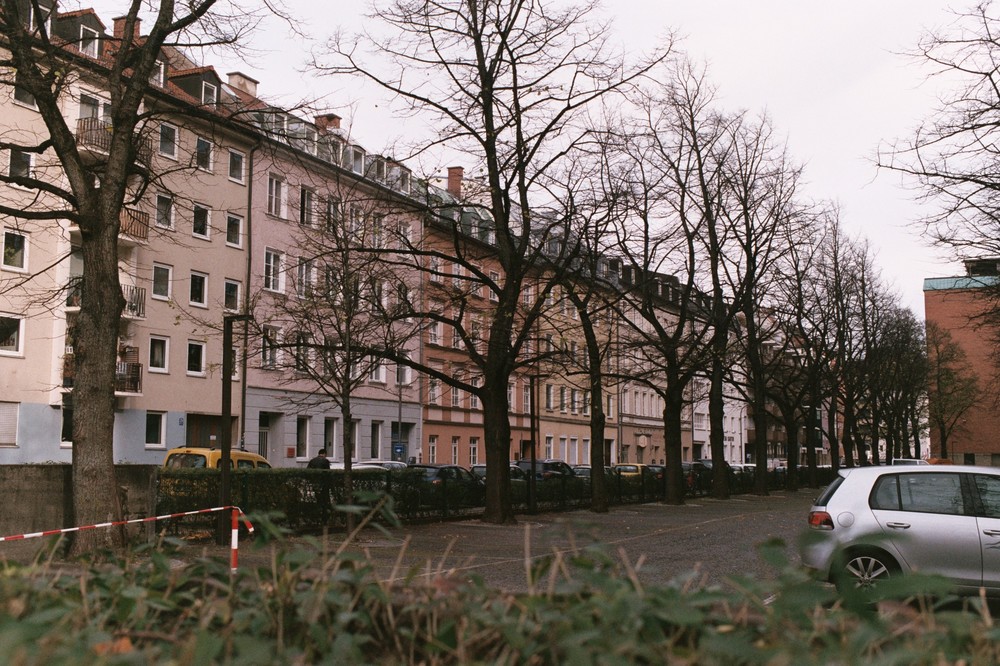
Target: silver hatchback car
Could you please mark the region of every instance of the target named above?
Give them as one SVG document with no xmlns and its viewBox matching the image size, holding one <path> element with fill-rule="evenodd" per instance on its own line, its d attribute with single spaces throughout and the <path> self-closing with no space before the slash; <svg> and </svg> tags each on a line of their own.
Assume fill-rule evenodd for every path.
<svg viewBox="0 0 1000 666">
<path fill-rule="evenodd" d="M 1000 596 L 1000 469 L 968 466 L 884 466 L 844 469 L 816 500 L 809 514 L 809 528 L 800 546 L 800 555 L 804 564 L 841 588 L 874 586 L 879 580 L 898 574 L 918 571 L 942 575 L 952 581 L 960 594 L 977 594 L 982 587 L 988 596 Z"/>
</svg>

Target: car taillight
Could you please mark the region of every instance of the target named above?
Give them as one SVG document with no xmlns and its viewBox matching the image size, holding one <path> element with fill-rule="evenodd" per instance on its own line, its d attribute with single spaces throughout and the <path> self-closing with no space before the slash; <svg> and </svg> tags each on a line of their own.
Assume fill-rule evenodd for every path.
<svg viewBox="0 0 1000 666">
<path fill-rule="evenodd" d="M 825 511 L 812 511 L 809 515 L 809 524 L 811 528 L 821 530 L 834 530 L 834 524 L 831 515 Z"/>
<path fill-rule="evenodd" d="M 432 485 L 439 485 L 442 483 L 441 479 L 435 479 L 431 481 Z"/>
</svg>

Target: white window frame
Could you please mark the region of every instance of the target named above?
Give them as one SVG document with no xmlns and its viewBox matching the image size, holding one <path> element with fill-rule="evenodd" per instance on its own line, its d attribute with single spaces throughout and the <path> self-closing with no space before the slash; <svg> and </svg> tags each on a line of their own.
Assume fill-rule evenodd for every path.
<svg viewBox="0 0 1000 666">
<path fill-rule="evenodd" d="M 8 169 L 7 173 L 11 177 L 33 178 L 35 171 L 35 154 L 15 148 L 8 149 Z M 22 174 L 14 174 L 15 156 L 21 156 L 26 159 L 26 173 Z M 23 189 L 25 187 L 11 182 L 11 186 Z"/>
<path fill-rule="evenodd" d="M 179 129 L 174 125 L 162 121 L 159 128 L 157 147 L 158 154 L 172 160 L 177 160 L 179 141 Z M 168 152 L 164 151 L 164 130 L 169 130 L 173 132 L 172 145 L 171 143 L 172 151 Z"/>
<path fill-rule="evenodd" d="M 226 245 L 235 248 L 243 248 L 243 230 L 244 220 L 243 216 L 229 212 L 226 217 Z M 231 241 L 229 237 L 230 233 L 230 226 L 235 221 L 238 227 L 237 240 L 235 243 Z"/>
<path fill-rule="evenodd" d="M 438 435 L 428 435 L 428 464 L 435 464 L 437 455 L 437 447 Z"/>
<path fill-rule="evenodd" d="M 201 98 L 202 104 L 214 106 L 218 103 L 218 85 L 206 81 L 202 81 L 202 87 Z"/>
<path fill-rule="evenodd" d="M 97 58 L 99 54 L 99 45 L 100 33 L 92 28 L 80 25 L 80 39 L 78 49 L 81 53 L 90 57 Z M 85 45 L 92 45 L 92 48 L 85 48 Z"/>
<path fill-rule="evenodd" d="M 273 174 L 269 174 L 266 211 L 270 215 L 282 219 L 285 217 L 286 205 L 286 180 Z"/>
<path fill-rule="evenodd" d="M 161 229 L 174 229 L 174 204 L 172 195 L 161 193 L 156 194 L 154 217 L 154 226 Z M 166 225 L 162 224 L 160 216 L 161 210 L 161 202 L 167 202 L 167 217 L 169 218 Z"/>
<path fill-rule="evenodd" d="M 196 136 L 195 147 L 195 162 L 196 166 L 199 170 L 211 173 L 214 168 L 214 160 L 215 154 L 214 145 L 211 140 L 200 136 Z M 201 158 L 204 153 L 207 157 L 207 164 L 201 164 Z M 202 152 L 202 145 L 207 146 L 207 152 Z"/>
<path fill-rule="evenodd" d="M 33 95 L 22 86 L 18 85 L 17 81 L 20 75 L 15 71 L 14 76 L 14 83 L 11 95 L 12 101 L 16 104 L 33 110 L 37 110 L 37 103 Z"/>
<path fill-rule="evenodd" d="M 304 259 L 300 257 L 296 267 L 296 293 L 298 297 L 305 298 L 309 296 L 312 291 L 314 283 L 314 268 L 312 260 Z"/>
<path fill-rule="evenodd" d="M 245 184 L 245 168 L 246 162 L 244 153 L 233 149 L 229 149 L 228 172 L 228 177 L 230 181 L 241 184 Z M 238 158 L 239 171 L 238 176 L 233 176 L 234 158 Z"/>
<path fill-rule="evenodd" d="M 20 403 L 9 401 L 0 401 L 0 447 L 17 447 L 17 433 L 19 417 L 19 411 Z"/>
<path fill-rule="evenodd" d="M 190 274 L 189 303 L 193 307 L 208 308 L 209 275 L 199 271 L 192 270 Z M 195 300 L 192 292 L 195 282 L 195 278 L 202 278 L 201 300 Z"/>
<path fill-rule="evenodd" d="M 207 376 L 207 343 L 204 341 L 188 339 L 187 344 L 186 373 L 188 376 L 201 377 Z M 191 370 L 191 353 L 193 348 L 201 348 L 200 370 Z"/>
<path fill-rule="evenodd" d="M 30 235 L 14 229 L 3 228 L 3 235 L 0 242 L 0 269 L 12 272 L 25 273 L 29 271 L 29 259 Z M 7 249 L 8 235 L 20 237 L 23 241 L 22 260 L 22 265 L 7 264 Z"/>
<path fill-rule="evenodd" d="M 144 447 L 148 450 L 162 450 L 166 449 L 165 433 L 166 431 L 166 412 L 147 410 L 146 414 L 145 425 L 144 440 L 148 440 L 149 426 L 149 420 L 150 416 L 159 416 L 158 441 L 156 442 L 144 441 Z"/>
<path fill-rule="evenodd" d="M 479 460 L 478 456 L 479 442 L 479 436 L 470 436 L 469 441 L 469 466 L 478 464 Z"/>
<path fill-rule="evenodd" d="M 451 445 L 451 465 L 457 465 L 459 458 L 460 440 L 461 440 L 460 436 L 452 436 Z"/>
<path fill-rule="evenodd" d="M 192 207 L 192 235 L 196 238 L 207 240 L 210 240 L 211 232 L 211 208 L 203 204 L 198 203 L 194 203 Z M 199 210 L 204 211 L 205 215 L 205 231 L 203 234 L 196 231 L 195 226 Z"/>
<path fill-rule="evenodd" d="M 156 60 L 150 76 L 150 83 L 158 87 L 163 88 L 166 82 L 166 64 L 161 60 Z"/>
<path fill-rule="evenodd" d="M 149 372 L 154 373 L 165 374 L 169 374 L 170 346 L 170 339 L 168 336 L 156 335 L 151 334 L 149 338 L 147 365 Z M 163 342 L 163 366 L 153 366 L 153 345 L 154 341 Z"/>
<path fill-rule="evenodd" d="M 375 360 L 370 372 L 369 381 L 374 383 L 385 384 L 386 382 L 386 371 L 385 364 L 380 360 Z"/>
<path fill-rule="evenodd" d="M 261 343 L 261 367 L 265 369 L 273 369 L 277 367 L 279 359 L 278 357 L 280 334 L 280 329 L 269 326 L 264 326 L 262 330 Z"/>
<path fill-rule="evenodd" d="M 300 225 L 311 229 L 315 225 L 316 219 L 315 211 L 316 209 L 315 202 L 316 196 L 314 190 L 304 186 L 300 186 L 299 199 L 299 208 L 298 221 Z"/>
<path fill-rule="evenodd" d="M 472 410 L 478 410 L 480 407 L 479 396 L 474 390 L 469 393 L 469 408 Z M 480 381 L 478 377 L 473 377 L 468 381 L 474 389 L 478 388 Z"/>
<path fill-rule="evenodd" d="M 0 317 L 15 320 L 18 322 L 16 334 L 16 341 L 13 349 L 0 349 L 0 356 L 19 357 L 24 357 L 25 324 L 26 318 L 22 316 L 11 313 L 0 312 Z"/>
<path fill-rule="evenodd" d="M 150 293 L 152 299 L 165 301 L 170 300 L 172 293 L 172 288 L 173 276 L 172 278 L 173 267 L 165 264 L 154 263 L 151 275 L 151 286 Z M 157 269 L 166 270 L 166 278 L 167 294 L 156 294 L 156 275 Z"/>
<path fill-rule="evenodd" d="M 265 248 L 265 256 L 263 280 L 263 289 L 275 293 L 284 293 L 285 284 L 284 283 L 284 253 L 280 251 L 270 248 Z"/>
<path fill-rule="evenodd" d="M 240 281 L 228 278 L 225 278 L 224 282 L 223 299 L 223 309 L 230 312 L 238 312 L 241 308 L 242 285 Z M 236 303 L 235 307 L 230 307 L 226 302 L 228 294 L 228 287 L 232 285 L 236 287 L 236 295 L 235 297 Z"/>
</svg>

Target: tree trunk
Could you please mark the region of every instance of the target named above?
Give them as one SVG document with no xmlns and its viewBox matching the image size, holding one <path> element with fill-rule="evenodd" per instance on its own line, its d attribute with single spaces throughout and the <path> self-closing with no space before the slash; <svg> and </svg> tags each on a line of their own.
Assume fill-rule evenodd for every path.
<svg viewBox="0 0 1000 666">
<path fill-rule="evenodd" d="M 684 503 L 686 485 L 682 465 L 682 430 L 681 425 L 684 402 L 683 397 L 683 388 L 677 379 L 668 377 L 665 395 L 663 417 L 664 424 L 667 484 L 666 483 L 665 503 L 673 505 L 679 505 Z"/>
<path fill-rule="evenodd" d="M 509 473 L 510 439 L 509 406 L 507 402 L 507 376 L 502 373 L 488 373 L 484 381 L 484 390 L 491 394 L 482 400 L 483 411 L 486 461 L 486 499 L 483 521 L 496 524 L 512 524 L 516 522 L 510 499 L 510 477 Z"/>
<path fill-rule="evenodd" d="M 83 261 L 82 304 L 77 318 L 74 343 L 75 379 L 72 397 L 74 406 L 72 459 L 73 507 L 70 526 L 79 526 L 123 519 L 114 466 L 113 443 L 115 404 L 115 378 L 118 350 L 118 336 L 120 317 L 124 304 L 118 276 L 117 253 L 117 224 L 94 223 L 88 226 L 94 231 L 83 235 L 81 250 Z M 71 552 L 76 555 L 105 548 L 120 549 L 124 544 L 124 533 L 117 529 L 79 531 L 74 536 Z"/>
<path fill-rule="evenodd" d="M 712 358 L 711 379 L 709 399 L 710 447 L 713 464 L 712 496 L 718 499 L 728 499 L 730 495 L 728 467 L 725 460 L 724 423 L 724 405 L 723 392 L 724 370 L 722 360 L 718 349 Z"/>
</svg>

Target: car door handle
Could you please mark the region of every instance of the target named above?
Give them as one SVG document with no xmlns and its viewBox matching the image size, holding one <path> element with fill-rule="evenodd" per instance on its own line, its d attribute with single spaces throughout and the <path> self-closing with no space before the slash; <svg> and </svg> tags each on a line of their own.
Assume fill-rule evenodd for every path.
<svg viewBox="0 0 1000 666">
<path fill-rule="evenodd" d="M 887 527 L 894 529 L 909 529 L 911 525 L 907 523 L 893 522 L 888 522 Z"/>
<path fill-rule="evenodd" d="M 983 531 L 984 535 L 990 536 L 992 537 L 996 537 L 1000 536 L 1000 530 L 995 530 L 989 529 Z"/>
</svg>

